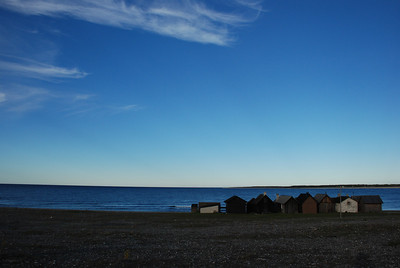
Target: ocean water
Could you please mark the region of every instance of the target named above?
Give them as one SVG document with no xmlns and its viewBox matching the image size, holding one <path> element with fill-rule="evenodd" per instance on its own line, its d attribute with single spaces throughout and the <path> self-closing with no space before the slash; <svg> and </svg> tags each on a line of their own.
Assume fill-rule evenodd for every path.
<svg viewBox="0 0 400 268">
<path fill-rule="evenodd" d="M 325 188 L 304 188 L 300 189 L 296 188 L 254 188 L 250 189 L 236 188 L 157 188 L 135 187 L 106 187 L 84 186 L 65 186 L 0 184 L 0 207 L 40 208 L 61 209 L 86 210 L 129 211 L 168 212 L 190 212 L 191 204 L 202 202 L 219 202 L 224 205 L 223 201 L 234 195 L 236 195 L 248 201 L 252 198 L 260 194 L 265 193 L 274 201 L 276 194 L 297 196 L 301 193 L 309 192 L 313 196 L 318 193 L 326 193 L 332 197 L 337 196 L 341 189 Z M 383 210 L 400 210 L 400 188 L 344 188 L 341 195 L 380 195 L 383 201 Z"/>
</svg>

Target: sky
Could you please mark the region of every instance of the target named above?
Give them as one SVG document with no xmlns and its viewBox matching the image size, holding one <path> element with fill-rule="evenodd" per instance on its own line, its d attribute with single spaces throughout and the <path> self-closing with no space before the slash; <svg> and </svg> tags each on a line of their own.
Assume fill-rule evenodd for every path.
<svg viewBox="0 0 400 268">
<path fill-rule="evenodd" d="M 351 1 L 339 0 L 270 1 L 248 0 L 214 1 L 172 0 L 168 1 L 116 0 L 1 0 L 0 5 L 0 183 L 127 186 L 198 187 L 273 185 L 378 184 L 400 183 L 400 1 Z"/>
</svg>

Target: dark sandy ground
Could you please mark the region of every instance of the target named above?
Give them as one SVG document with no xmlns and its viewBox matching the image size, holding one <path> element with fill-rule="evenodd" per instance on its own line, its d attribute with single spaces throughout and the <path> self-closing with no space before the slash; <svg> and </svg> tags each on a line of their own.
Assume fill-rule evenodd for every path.
<svg viewBox="0 0 400 268">
<path fill-rule="evenodd" d="M 284 215 L 280 214 L 260 215 L 245 215 L 170 213 L 95 212 L 80 211 L 0 208 L 0 267 L 400 267 L 400 212 L 391 213 L 346 215 L 340 220 L 338 214 L 322 215 Z"/>
</svg>

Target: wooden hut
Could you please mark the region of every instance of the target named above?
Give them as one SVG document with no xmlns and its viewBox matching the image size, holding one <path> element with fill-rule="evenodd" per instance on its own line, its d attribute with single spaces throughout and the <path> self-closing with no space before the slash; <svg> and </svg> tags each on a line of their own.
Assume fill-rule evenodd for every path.
<svg viewBox="0 0 400 268">
<path fill-rule="evenodd" d="M 255 198 L 250 199 L 247 203 L 247 213 L 256 213 L 256 211 Z"/>
<path fill-rule="evenodd" d="M 298 208 L 300 213 L 307 214 L 316 214 L 318 211 L 318 204 L 316 200 L 308 193 L 301 193 L 296 199 L 296 200 L 298 203 Z"/>
<path fill-rule="evenodd" d="M 191 207 L 191 211 L 192 213 L 196 213 L 199 212 L 198 208 L 198 204 L 192 204 Z"/>
<path fill-rule="evenodd" d="M 224 201 L 226 204 L 226 213 L 246 213 L 246 211 L 247 201 L 246 201 L 239 197 L 235 195 Z"/>
<path fill-rule="evenodd" d="M 221 207 L 219 202 L 199 202 L 199 206 L 198 206 L 200 214 L 201 213 L 219 213 L 220 211 L 220 207 Z"/>
<path fill-rule="evenodd" d="M 282 213 L 298 213 L 298 202 L 292 196 L 282 195 L 281 196 L 277 195 L 275 202 L 279 206 Z"/>
<path fill-rule="evenodd" d="M 358 202 L 358 211 L 361 212 L 382 212 L 382 206 L 383 202 L 379 195 L 366 195 L 362 196 L 352 196 L 352 198 Z"/>
<path fill-rule="evenodd" d="M 247 212 L 250 213 L 260 213 L 258 214 L 265 213 L 270 213 L 275 212 L 274 206 L 274 202 L 264 193 L 265 194 L 261 194 L 256 198 L 254 198 L 249 201 L 247 205 Z"/>
<path fill-rule="evenodd" d="M 318 204 L 318 213 L 330 213 L 335 212 L 335 204 L 333 203 L 331 198 L 326 194 L 316 194 L 314 197 Z"/>
<path fill-rule="evenodd" d="M 357 213 L 358 211 L 358 202 L 355 200 L 347 196 L 345 196 L 339 197 L 341 196 L 332 199 L 332 200 L 335 204 L 335 211 L 338 212 Z"/>
</svg>

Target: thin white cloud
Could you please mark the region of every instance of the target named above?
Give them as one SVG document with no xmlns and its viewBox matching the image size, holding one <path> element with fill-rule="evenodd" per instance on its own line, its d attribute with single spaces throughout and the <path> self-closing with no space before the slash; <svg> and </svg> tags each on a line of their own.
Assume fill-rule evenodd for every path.
<svg viewBox="0 0 400 268">
<path fill-rule="evenodd" d="M 18 85 L 12 85 L 5 91 L 0 93 L 0 100 L 1 98 L 1 94 L 3 95 L 4 101 L 0 102 L 5 110 L 9 112 L 22 113 L 42 108 L 44 103 L 49 99 L 55 97 L 51 92 L 42 88 L 38 88 L 34 87 Z"/>
<path fill-rule="evenodd" d="M 131 104 L 132 105 L 116 106 L 112 107 L 111 110 L 112 108 L 115 112 L 119 112 L 136 111 L 140 109 L 141 108 L 137 105 Z"/>
<path fill-rule="evenodd" d="M 222 12 L 210 8 L 200 1 L 184 0 L 178 0 L 162 1 L 158 0 L 146 1 L 102 0 L 21 0 L 4 0 L 0 2 L 0 6 L 21 13 L 31 15 L 42 15 L 54 17 L 63 17 L 67 16 L 93 23 L 128 29 L 138 28 L 188 41 L 221 45 L 228 45 L 234 40 L 232 30 L 236 27 L 254 21 L 258 16 L 262 8 L 259 1 L 243 0 L 238 0 L 227 3 Z"/>
<path fill-rule="evenodd" d="M 20 85 L 16 85 L 12 87 L 10 91 L 7 95 L 10 100 L 22 100 L 39 97 L 48 96 L 52 96 L 52 94 L 48 90 L 41 88 L 26 86 Z"/>
<path fill-rule="evenodd" d="M 37 101 L 29 101 L 27 102 L 18 104 L 11 107 L 6 111 L 10 112 L 19 113 L 24 113 L 30 111 L 38 110 L 38 109 L 42 108 L 42 103 L 41 103 Z"/>
<path fill-rule="evenodd" d="M 111 106 L 96 98 L 96 95 L 90 94 L 82 94 L 64 93 L 38 87 L 34 87 L 18 84 L 13 84 L 0 87 L 0 111 L 17 114 L 23 114 L 38 110 L 46 110 L 66 116 L 83 116 L 87 115 L 92 116 L 101 116 L 116 115 L 121 113 L 125 113 L 137 111 L 142 108 L 138 105 L 134 104 L 124 105 L 115 105 Z"/>
<path fill-rule="evenodd" d="M 0 103 L 5 102 L 7 100 L 6 95 L 5 93 L 0 92 Z"/>
<path fill-rule="evenodd" d="M 61 94 L 53 89 L 49 90 L 41 87 L 33 87 L 22 84 L 6 83 L 6 86 L 2 86 L 0 94 L 0 107 L 2 111 L 21 114 L 40 109 L 48 108 L 55 100 L 66 103 L 69 100 L 81 100 L 90 98 L 90 95 L 80 94 L 73 97 L 71 94 Z M 2 54 L 0 54 L 0 80 L 3 84 L 10 76 L 14 76 L 18 78 L 30 78 L 49 81 L 56 81 L 61 78 L 70 79 L 76 79 L 85 77 L 87 73 L 81 71 L 76 68 L 65 68 L 39 62 L 21 57 L 10 56 Z"/>
<path fill-rule="evenodd" d="M 18 61 L 8 61 L 0 60 L 0 70 L 6 73 L 25 77 L 29 77 L 39 79 L 62 78 L 76 78 L 74 79 L 82 78 L 88 75 L 88 74 L 76 68 L 66 68 L 38 62 L 30 60 L 24 59 L 18 59 Z"/>
<path fill-rule="evenodd" d="M 134 104 L 126 105 L 112 106 L 104 105 L 100 103 L 92 102 L 94 103 L 87 103 L 83 105 L 78 105 L 69 107 L 63 111 L 65 111 L 67 117 L 76 116 L 104 116 L 115 115 L 123 113 L 133 112 L 142 109 L 139 105 Z"/>
<path fill-rule="evenodd" d="M 133 110 L 137 110 L 141 108 L 137 105 L 127 105 L 125 106 L 121 106 L 121 109 L 125 111 Z"/>
<path fill-rule="evenodd" d="M 74 101 L 80 101 L 87 100 L 95 96 L 96 95 L 90 94 L 77 94 L 76 96 L 75 94 Z"/>
<path fill-rule="evenodd" d="M 98 112 L 99 108 L 96 106 L 92 106 L 90 107 L 82 108 L 72 107 L 68 109 L 64 109 L 66 118 L 67 117 L 78 116 L 83 116 L 89 114 L 98 114 Z"/>
<path fill-rule="evenodd" d="M 238 0 L 234 0 L 240 5 L 242 5 L 257 11 L 263 11 L 262 2 L 263 1 L 254 1 Z"/>
</svg>

